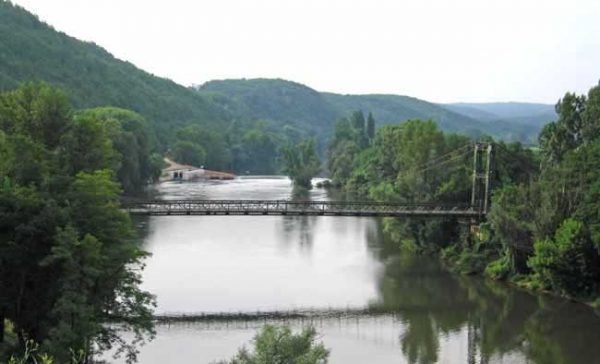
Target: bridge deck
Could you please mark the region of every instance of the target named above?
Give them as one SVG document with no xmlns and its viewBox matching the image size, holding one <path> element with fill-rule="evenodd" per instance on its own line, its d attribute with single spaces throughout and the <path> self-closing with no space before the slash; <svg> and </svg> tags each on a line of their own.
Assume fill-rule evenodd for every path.
<svg viewBox="0 0 600 364">
<path fill-rule="evenodd" d="M 461 205 L 415 204 L 382 203 L 370 202 L 310 201 L 265 200 L 152 200 L 154 201 L 131 202 L 124 205 L 130 214 L 145 215 L 252 215 L 260 216 L 281 215 L 301 216 L 305 215 L 324 216 L 364 216 L 397 217 L 408 216 L 476 218 L 483 216 L 479 211 L 469 206 Z"/>
</svg>

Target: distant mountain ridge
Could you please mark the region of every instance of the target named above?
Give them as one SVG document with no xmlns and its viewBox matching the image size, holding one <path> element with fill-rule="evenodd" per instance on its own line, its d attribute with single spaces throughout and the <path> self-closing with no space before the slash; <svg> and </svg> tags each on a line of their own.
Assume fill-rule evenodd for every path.
<svg viewBox="0 0 600 364">
<path fill-rule="evenodd" d="M 442 130 L 463 133 L 473 136 L 485 134 L 511 141 L 516 140 L 528 143 L 535 143 L 540 130 L 545 123 L 556 120 L 553 105 L 522 103 L 477 103 L 437 104 L 407 96 L 378 94 L 356 95 L 344 95 L 317 91 L 299 83 L 278 79 L 230 79 L 210 81 L 196 87 L 200 93 L 207 95 L 220 95 L 235 102 L 240 112 L 277 123 L 285 123 L 292 120 L 301 121 L 315 133 L 330 133 L 332 129 L 332 120 L 349 115 L 352 111 L 361 110 L 366 113 L 372 112 L 379 125 L 396 123 L 412 119 L 430 119 L 436 121 Z"/>
<path fill-rule="evenodd" d="M 475 111 L 477 111 L 487 115 L 493 119 L 502 119 L 517 118 L 532 115 L 555 114 L 555 109 L 554 105 L 536 103 L 514 102 L 500 102 L 478 103 L 470 103 L 460 102 L 462 103 L 441 104 L 442 106 L 460 113 Z"/>
<path fill-rule="evenodd" d="M 478 130 L 481 131 L 485 126 L 479 121 L 466 115 L 460 114 L 444 108 L 432 103 L 412 97 L 406 96 L 381 94 L 359 95 L 342 95 L 325 93 L 327 100 L 333 104 L 340 114 L 347 115 L 351 112 L 357 109 L 363 110 L 366 112 L 372 112 L 376 120 L 381 124 L 389 124 L 412 119 L 431 119 L 437 122 L 442 129 L 447 131 L 473 133 Z"/>
<path fill-rule="evenodd" d="M 491 128 L 495 130 L 506 138 L 533 143 L 537 143 L 537 136 L 544 126 L 548 123 L 557 120 L 557 114 L 554 105 L 535 103 L 513 102 L 494 102 L 492 103 L 464 103 L 442 104 L 442 106 L 459 113 L 475 117 L 485 122 L 489 123 Z"/>
</svg>

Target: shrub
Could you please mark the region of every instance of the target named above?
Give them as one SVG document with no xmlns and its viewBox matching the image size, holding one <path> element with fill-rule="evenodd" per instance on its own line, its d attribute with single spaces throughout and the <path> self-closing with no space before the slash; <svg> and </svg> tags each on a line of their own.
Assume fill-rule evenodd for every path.
<svg viewBox="0 0 600 364">
<path fill-rule="evenodd" d="M 278 327 L 271 325 L 265 325 L 259 333 L 254 339 L 254 352 L 250 352 L 245 348 L 241 348 L 234 358 L 227 362 L 223 362 L 220 364 L 322 364 L 327 363 L 329 352 L 322 343 L 316 343 L 317 333 L 313 327 L 304 329 L 299 334 L 293 334 L 289 326 Z"/>
<path fill-rule="evenodd" d="M 511 270 L 511 266 L 509 256 L 506 254 L 501 257 L 489 263 L 485 269 L 485 275 L 493 279 L 499 280 L 503 280 L 507 278 L 510 274 Z"/>
<path fill-rule="evenodd" d="M 554 238 L 539 240 L 534 243 L 534 255 L 527 261 L 534 273 L 534 278 L 545 288 L 554 290 L 571 295 L 589 296 L 597 292 L 599 277 L 596 273 L 594 257 L 595 252 L 593 244 L 584 230 L 582 223 L 570 218 L 564 221 L 556 232 Z"/>
</svg>

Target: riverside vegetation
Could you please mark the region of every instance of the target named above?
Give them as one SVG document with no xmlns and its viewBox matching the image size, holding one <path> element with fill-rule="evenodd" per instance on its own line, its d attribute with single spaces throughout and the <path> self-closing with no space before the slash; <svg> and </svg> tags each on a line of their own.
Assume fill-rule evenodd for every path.
<svg viewBox="0 0 600 364">
<path fill-rule="evenodd" d="M 96 354 L 112 349 L 119 355 L 124 354 L 128 362 L 136 361 L 137 345 L 154 335 L 152 316 L 155 301 L 152 295 L 139 289 L 145 252 L 140 249 L 128 214 L 119 208 L 122 194 L 136 194 L 161 175 L 162 159 L 156 152 L 157 143 L 146 120 L 134 111 L 110 107 L 74 111 L 63 92 L 44 83 L 27 83 L 13 91 L 0 94 L 0 244 L 0 360 L 13 364 L 34 362 L 47 363 L 89 363 Z M 321 345 L 314 346 L 315 330 L 308 330 L 294 336 L 289 328 L 266 327 L 256 339 L 256 353 L 241 350 L 232 363 L 265 363 L 274 358 L 287 363 L 292 356 L 300 363 L 326 362 L 327 352 Z M 293 179 L 303 186 L 309 187 L 311 177 L 320 169 L 313 139 L 285 149 Z M 200 138 L 209 134 L 197 127 L 186 127 L 181 138 Z M 263 138 L 254 130 L 245 135 L 265 148 Z M 119 330 L 134 332 L 134 340 L 128 343 L 120 337 Z M 259 159 L 266 169 L 271 168 L 269 160 Z"/>
<path fill-rule="evenodd" d="M 133 361 L 136 355 L 135 342 L 153 334 L 152 316 L 153 296 L 139 289 L 140 277 L 139 273 L 145 253 L 139 249 L 128 214 L 120 209 L 119 200 L 122 190 L 135 191 L 159 175 L 160 167 L 151 153 L 152 147 L 144 119 L 131 111 L 112 108 L 104 108 L 74 112 L 63 93 L 45 84 L 25 84 L 13 92 L 0 93 L 0 227 L 0 361 L 15 352 L 31 352 L 32 342 L 39 343 L 34 350 L 61 363 L 67 362 L 78 352 L 78 363 L 88 362 L 94 353 L 115 348 Z M 118 327 L 135 332 L 136 341 L 127 343 L 118 336 Z M 118 326 L 107 324 L 118 321 Z"/>
<path fill-rule="evenodd" d="M 595 86 L 586 96 L 567 93 L 555 106 L 560 119 L 545 126 L 539 137 L 539 148 L 526 148 L 519 143 L 496 143 L 496 160 L 493 176 L 494 189 L 491 209 L 477 236 L 471 236 L 465 227 L 450 218 L 435 221 L 384 219 L 384 231 L 405 250 L 440 253 L 456 270 L 467 273 L 480 273 L 495 279 L 510 280 L 528 288 L 551 291 L 600 305 L 600 86 Z M 373 137 L 365 131 L 364 116 L 359 112 L 337 122 L 328 154 L 328 164 L 333 183 L 348 192 L 377 201 L 418 202 L 445 202 L 470 201 L 472 155 L 460 154 L 461 148 L 472 142 L 469 137 L 441 132 L 434 122 L 414 120 L 398 125 L 383 126 Z M 450 156 L 444 166 L 435 165 L 441 156 Z"/>
</svg>

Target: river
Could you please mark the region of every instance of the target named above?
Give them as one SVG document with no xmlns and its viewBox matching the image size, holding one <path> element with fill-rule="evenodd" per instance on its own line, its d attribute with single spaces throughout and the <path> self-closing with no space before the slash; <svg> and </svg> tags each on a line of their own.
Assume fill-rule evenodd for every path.
<svg viewBox="0 0 600 364">
<path fill-rule="evenodd" d="M 157 325 L 157 338 L 140 349 L 139 362 L 144 364 L 165 363 L 208 363 L 229 358 L 243 345 L 249 346 L 257 330 L 266 323 L 286 323 L 295 328 L 311 325 L 316 328 L 325 346 L 331 350 L 330 363 L 558 363 L 600 363 L 600 315 L 586 306 L 544 295 L 533 295 L 499 283 L 451 274 L 434 258 L 398 254 L 382 235 L 377 219 L 346 217 L 223 216 L 170 216 L 143 219 L 136 222 L 144 237 L 144 248 L 152 254 L 143 275 L 143 288 L 157 295 L 157 314 L 243 313 L 312 311 L 323 313 L 309 319 L 292 319 L 226 320 L 163 324 Z M 192 183 L 164 183 L 157 187 L 158 197 L 165 199 L 287 199 L 291 197 L 290 181 L 284 178 L 252 177 L 233 180 Z M 329 199 L 325 190 L 315 189 L 309 193 L 312 200 Z M 368 307 L 374 311 L 368 314 L 351 313 L 355 309 Z"/>
</svg>

